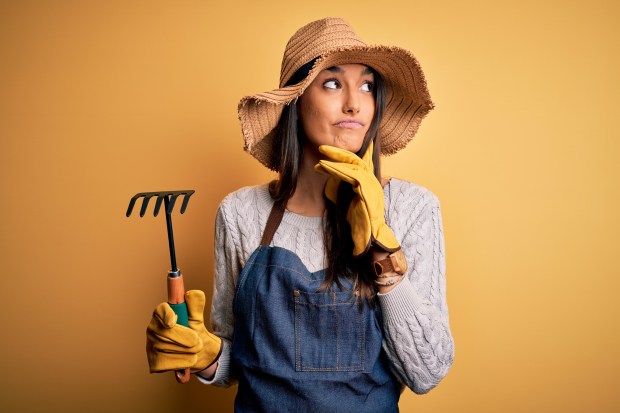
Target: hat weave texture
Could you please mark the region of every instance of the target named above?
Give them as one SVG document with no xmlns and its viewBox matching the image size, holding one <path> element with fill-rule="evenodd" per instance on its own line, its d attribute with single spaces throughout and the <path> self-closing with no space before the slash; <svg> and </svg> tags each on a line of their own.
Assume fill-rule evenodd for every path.
<svg viewBox="0 0 620 413">
<path fill-rule="evenodd" d="M 384 78 L 387 91 L 385 112 L 380 126 L 382 155 L 391 155 L 404 148 L 415 135 L 423 118 L 434 106 L 429 94 L 423 72 L 414 56 L 407 50 L 394 46 L 368 45 L 358 36 L 347 22 L 339 18 L 326 18 L 308 24 L 298 30 L 288 41 L 282 61 L 279 88 L 274 90 L 242 98 L 238 106 L 238 113 L 245 142 L 245 150 L 270 169 L 278 171 L 280 166 L 273 164 L 272 158 L 275 130 L 284 106 L 298 99 L 321 71 L 337 65 L 355 63 L 371 67 Z M 299 83 L 284 87 L 286 83 L 300 67 L 318 57 L 307 77 Z"/>
</svg>

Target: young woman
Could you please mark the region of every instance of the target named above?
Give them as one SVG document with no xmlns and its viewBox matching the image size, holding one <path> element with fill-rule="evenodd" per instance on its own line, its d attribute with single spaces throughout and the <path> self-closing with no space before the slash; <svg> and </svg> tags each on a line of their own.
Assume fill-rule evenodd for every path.
<svg viewBox="0 0 620 413">
<path fill-rule="evenodd" d="M 395 47 L 366 45 L 343 19 L 329 18 L 310 23 L 298 30 L 288 42 L 282 61 L 280 89 L 243 98 L 238 109 L 247 151 L 267 167 L 279 172 L 279 179 L 267 185 L 243 188 L 228 195 L 221 203 L 216 219 L 215 286 L 211 315 L 214 335 L 203 324 L 204 294 L 198 290 L 186 292 L 191 327 L 176 326 L 174 314 L 166 302 L 159 305 L 147 330 L 147 351 L 151 372 L 190 368 L 203 383 L 224 386 L 238 383 L 235 412 L 398 412 L 398 400 L 404 384 L 417 393 L 429 392 L 447 373 L 454 357 L 445 294 L 445 253 L 440 206 L 436 195 L 418 184 L 380 177 L 380 155 L 391 155 L 404 147 L 414 136 L 423 117 L 433 107 L 419 63 L 408 51 Z"/>
</svg>

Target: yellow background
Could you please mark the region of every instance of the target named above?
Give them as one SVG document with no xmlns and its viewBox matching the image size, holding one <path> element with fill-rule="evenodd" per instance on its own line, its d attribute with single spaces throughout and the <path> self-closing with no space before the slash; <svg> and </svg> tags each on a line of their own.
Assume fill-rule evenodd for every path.
<svg viewBox="0 0 620 413">
<path fill-rule="evenodd" d="M 619 412 L 620 317 L 618 246 L 620 195 L 619 179 L 620 7 L 617 1 L 343 1 L 268 2 L 146 1 L 5 1 L 0 4 L 0 145 L 2 297 L 0 355 L 0 403 L 4 412 L 55 411 L 125 412 L 230 411 L 235 392 L 193 383 L 180 387 L 169 374 L 149 375 L 144 348 L 144 331 L 154 305 L 165 298 L 165 276 L 169 267 L 164 218 L 124 216 L 130 196 L 141 191 L 191 188 L 197 191 L 185 215 L 173 216 L 179 263 L 190 287 L 212 292 L 213 224 L 216 207 L 225 194 L 242 186 L 263 183 L 273 176 L 244 151 L 235 109 L 240 97 L 276 87 L 285 41 L 302 25 L 321 16 L 342 16 L 370 43 L 394 44 L 412 50 L 424 68 L 436 106 L 409 147 L 384 162 L 385 173 L 420 183 L 435 192 L 441 201 L 447 253 L 448 306 L 457 352 L 452 370 L 438 387 L 423 397 L 406 390 L 401 402 L 402 412 Z"/>
</svg>

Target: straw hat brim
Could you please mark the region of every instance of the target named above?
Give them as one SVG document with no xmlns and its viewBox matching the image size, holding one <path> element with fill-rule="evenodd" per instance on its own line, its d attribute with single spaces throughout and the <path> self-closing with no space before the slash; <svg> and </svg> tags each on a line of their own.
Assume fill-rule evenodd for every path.
<svg viewBox="0 0 620 413">
<path fill-rule="evenodd" d="M 408 51 L 402 48 L 393 46 L 371 45 L 367 46 L 349 46 L 333 50 L 318 58 L 306 78 L 297 84 L 242 98 L 238 106 L 238 113 L 245 142 L 245 150 L 270 169 L 278 171 L 279 167 L 272 162 L 273 146 L 275 130 L 285 105 L 297 100 L 322 70 L 336 65 L 352 63 L 363 64 L 376 70 L 384 79 L 387 91 L 385 112 L 380 126 L 381 136 L 381 155 L 391 155 L 402 149 L 411 141 L 418 129 L 422 120 L 434 106 L 429 94 L 424 75 L 415 57 Z"/>
</svg>

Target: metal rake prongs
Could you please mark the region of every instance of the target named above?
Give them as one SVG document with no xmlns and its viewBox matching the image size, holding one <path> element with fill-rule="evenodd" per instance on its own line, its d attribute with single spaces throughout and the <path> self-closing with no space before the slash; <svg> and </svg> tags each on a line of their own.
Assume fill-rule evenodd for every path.
<svg viewBox="0 0 620 413">
<path fill-rule="evenodd" d="M 180 195 L 184 195 L 184 197 L 180 211 L 181 215 L 185 212 L 191 196 L 195 191 L 193 190 L 185 190 L 183 191 L 171 191 L 149 192 L 145 192 L 139 193 L 132 197 L 129 204 L 126 214 L 128 218 L 131 214 L 134 206 L 138 198 L 144 198 L 140 211 L 140 217 L 143 217 L 147 209 L 150 199 L 155 196 L 157 197 L 154 212 L 154 216 L 157 216 L 161 207 L 162 202 L 166 200 L 166 214 L 169 215 L 171 214 L 177 199 Z"/>
</svg>

